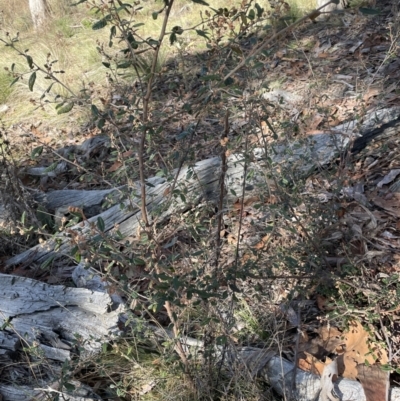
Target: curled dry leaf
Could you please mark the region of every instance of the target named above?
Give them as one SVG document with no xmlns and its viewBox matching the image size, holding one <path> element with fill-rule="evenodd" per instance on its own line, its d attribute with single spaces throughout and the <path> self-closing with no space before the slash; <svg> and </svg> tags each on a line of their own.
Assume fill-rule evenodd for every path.
<svg viewBox="0 0 400 401">
<path fill-rule="evenodd" d="M 384 364 L 388 363 L 387 352 L 378 345 L 373 343 L 370 339 L 370 336 L 359 322 L 352 322 L 348 332 L 344 334 L 345 351 L 343 355 L 343 361 L 344 367 L 343 376 L 349 378 L 355 379 L 358 377 L 357 368 L 358 365 L 363 364 L 373 365 L 377 362 Z M 339 372 L 341 370 L 339 365 Z"/>
<path fill-rule="evenodd" d="M 391 193 L 390 195 L 385 198 L 384 198 L 377 196 L 372 199 L 372 200 L 375 204 L 383 209 L 389 214 L 395 217 L 400 217 L 400 193 Z"/>
</svg>

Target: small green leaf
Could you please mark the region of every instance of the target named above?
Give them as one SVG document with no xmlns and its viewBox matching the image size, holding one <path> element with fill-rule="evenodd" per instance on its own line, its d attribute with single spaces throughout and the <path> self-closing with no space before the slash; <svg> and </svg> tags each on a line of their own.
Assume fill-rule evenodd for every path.
<svg viewBox="0 0 400 401">
<path fill-rule="evenodd" d="M 96 123 L 97 128 L 102 129 L 104 127 L 105 123 L 106 120 L 103 118 L 102 118 L 98 120 L 97 125 Z"/>
<path fill-rule="evenodd" d="M 91 108 L 92 115 L 95 117 L 98 117 L 99 115 L 99 111 L 97 107 L 98 106 L 92 105 Z"/>
<path fill-rule="evenodd" d="M 172 45 L 177 39 L 177 37 L 175 33 L 173 33 L 175 32 L 171 33 L 169 40 L 170 38 L 170 44 Z"/>
<path fill-rule="evenodd" d="M 66 390 L 70 392 L 74 391 L 75 389 L 75 385 L 72 385 L 74 384 L 68 382 L 64 382 L 63 384 Z"/>
<path fill-rule="evenodd" d="M 28 85 L 30 91 L 33 91 L 34 84 L 36 80 L 36 72 L 33 72 L 29 78 Z"/>
<path fill-rule="evenodd" d="M 33 69 L 34 67 L 33 60 L 31 56 L 27 55 L 26 54 L 27 63 L 28 61 L 29 68 Z"/>
<path fill-rule="evenodd" d="M 124 61 L 126 62 L 122 62 L 117 64 L 117 68 L 121 69 L 125 69 L 130 67 L 133 64 L 129 61 Z"/>
<path fill-rule="evenodd" d="M 207 75 L 199 78 L 202 80 L 205 81 L 220 81 L 221 79 L 220 75 L 216 74 L 212 75 Z"/>
<path fill-rule="evenodd" d="M 173 27 L 172 31 L 177 34 L 180 35 L 184 32 L 182 28 L 183 27 L 178 26 L 174 26 L 176 27 Z"/>
<path fill-rule="evenodd" d="M 10 87 L 14 85 L 18 80 L 19 82 L 20 77 L 17 77 L 11 82 Z"/>
<path fill-rule="evenodd" d="M 52 82 L 46 90 L 45 93 L 49 93 L 51 89 L 54 84 L 54 81 L 53 84 Z"/>
<path fill-rule="evenodd" d="M 34 159 L 42 154 L 43 150 L 43 146 L 37 146 L 39 147 L 35 147 L 32 151 L 31 154 L 31 158 Z"/>
<path fill-rule="evenodd" d="M 152 13 L 152 17 L 155 21 L 158 17 L 159 12 L 154 12 Z"/>
<path fill-rule="evenodd" d="M 232 284 L 229 284 L 229 288 L 234 292 L 240 292 L 240 290 L 234 283 L 230 283 Z"/>
<path fill-rule="evenodd" d="M 172 240 L 162 247 L 165 249 L 166 249 L 170 248 L 176 244 L 178 238 L 176 237 L 175 236 Z"/>
<path fill-rule="evenodd" d="M 92 30 L 99 30 L 105 27 L 107 24 L 110 18 L 109 14 L 108 16 L 105 17 L 98 21 L 92 25 Z"/>
<path fill-rule="evenodd" d="M 224 335 L 220 336 L 219 336 L 214 340 L 216 340 L 216 344 L 219 345 L 225 345 L 227 342 L 227 337 Z"/>
<path fill-rule="evenodd" d="M 39 206 L 37 210 L 36 211 L 36 216 L 39 222 L 41 223 L 43 229 L 44 228 L 50 229 L 54 228 L 54 222 L 50 214 L 45 210 L 43 206 Z"/>
<path fill-rule="evenodd" d="M 48 173 L 53 171 L 57 168 L 58 164 L 58 162 L 54 162 L 44 170 L 44 173 Z"/>
<path fill-rule="evenodd" d="M 196 33 L 200 36 L 205 37 L 203 38 L 209 39 L 206 32 L 205 31 L 196 29 Z"/>
<path fill-rule="evenodd" d="M 185 130 L 183 131 L 177 135 L 176 139 L 179 141 L 185 138 L 189 135 L 189 131 Z"/>
<path fill-rule="evenodd" d="M 139 258 L 135 258 L 137 257 L 133 258 L 133 262 L 137 265 L 143 266 L 146 265 L 145 261 L 143 259 Z"/>
<path fill-rule="evenodd" d="M 381 12 L 377 9 L 367 8 L 360 7 L 362 8 L 359 8 L 360 12 L 365 15 L 379 15 L 380 13 Z"/>
<path fill-rule="evenodd" d="M 105 231 L 105 224 L 103 218 L 99 216 L 97 220 L 97 226 L 100 231 L 103 232 Z"/>
<path fill-rule="evenodd" d="M 189 103 L 185 103 L 182 107 L 182 109 L 191 114 L 192 112 L 192 105 Z"/>
<path fill-rule="evenodd" d="M 209 4 L 203 0 L 192 0 L 194 4 L 195 3 L 203 5 L 208 6 L 209 6 Z"/>
<path fill-rule="evenodd" d="M 73 106 L 74 108 L 74 103 L 72 102 L 70 103 L 68 103 L 64 106 L 58 108 L 57 113 L 58 115 L 62 114 L 67 113 L 72 110 Z"/>
<path fill-rule="evenodd" d="M 110 63 L 106 62 L 102 62 L 103 66 L 107 67 L 105 68 L 110 68 Z"/>
<path fill-rule="evenodd" d="M 137 47 L 133 47 L 136 48 L 138 47 L 138 44 L 134 37 L 132 33 L 129 33 L 127 37 L 129 44 L 133 45 L 131 46 L 135 46 Z M 129 53 L 129 48 L 128 51 Z"/>
<path fill-rule="evenodd" d="M 51 257 L 46 260 L 41 264 L 40 269 L 44 269 L 48 267 L 53 262 L 54 258 L 54 257 L 55 256 Z"/>
<path fill-rule="evenodd" d="M 257 17 L 260 18 L 262 17 L 264 10 L 264 8 L 260 7 L 261 6 L 257 3 L 256 2 L 255 7 L 257 10 Z"/>
<path fill-rule="evenodd" d="M 252 9 L 251 9 L 248 14 L 248 17 L 252 22 L 255 18 L 255 11 Z"/>
</svg>

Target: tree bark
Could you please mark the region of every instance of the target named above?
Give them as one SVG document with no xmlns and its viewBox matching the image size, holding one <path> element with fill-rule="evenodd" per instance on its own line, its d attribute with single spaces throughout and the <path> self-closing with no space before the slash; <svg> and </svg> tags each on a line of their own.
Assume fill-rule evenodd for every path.
<svg viewBox="0 0 400 401">
<path fill-rule="evenodd" d="M 43 25 L 47 17 L 48 11 L 48 9 L 47 0 L 29 0 L 29 6 L 33 22 L 35 29 L 36 30 L 40 29 Z"/>
</svg>

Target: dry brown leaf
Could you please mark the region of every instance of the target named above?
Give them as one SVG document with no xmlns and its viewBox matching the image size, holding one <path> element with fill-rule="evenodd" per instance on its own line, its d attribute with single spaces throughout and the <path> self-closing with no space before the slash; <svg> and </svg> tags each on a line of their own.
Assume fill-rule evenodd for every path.
<svg viewBox="0 0 400 401">
<path fill-rule="evenodd" d="M 346 351 L 343 355 L 343 363 L 344 367 L 343 376 L 352 379 L 356 379 L 358 374 L 357 371 L 357 365 L 367 363 L 368 365 L 372 365 L 378 361 L 384 364 L 388 363 L 388 358 L 385 350 L 384 350 L 378 345 L 371 343 L 368 334 L 359 322 L 354 322 L 350 324 L 349 331 L 344 334 L 345 346 Z"/>
<path fill-rule="evenodd" d="M 325 363 L 322 362 L 318 359 L 309 353 L 307 352 L 303 352 L 305 353 L 301 353 L 305 356 L 299 358 L 298 363 L 298 367 L 303 370 L 311 373 L 316 374 L 321 376 L 325 368 Z M 328 357 L 327 359 L 330 361 Z"/>
<path fill-rule="evenodd" d="M 328 354 L 333 353 L 342 354 L 344 349 L 343 346 L 344 342 L 343 338 L 343 334 L 338 328 L 328 325 L 324 325 L 318 330 L 319 334 L 319 339 L 315 339 L 314 341 L 325 349 Z"/>
<path fill-rule="evenodd" d="M 256 244 L 253 248 L 258 249 L 263 249 L 268 243 L 271 237 L 271 234 L 269 234 L 265 236 L 261 239 L 261 241 Z"/>
<path fill-rule="evenodd" d="M 368 101 L 371 98 L 377 96 L 381 94 L 382 90 L 381 88 L 370 88 L 364 95 L 363 97 L 364 101 Z"/>
<path fill-rule="evenodd" d="M 266 122 L 267 121 L 261 121 L 261 126 L 262 134 L 265 135 L 265 136 L 269 134 L 269 128 Z"/>
<path fill-rule="evenodd" d="M 154 380 L 152 380 L 142 386 L 140 392 L 139 390 L 139 395 L 143 395 L 149 392 L 155 387 L 156 383 Z"/>
<path fill-rule="evenodd" d="M 385 197 L 387 198 L 382 198 L 378 196 L 374 197 L 372 200 L 375 204 L 385 210 L 386 212 L 395 217 L 400 217 L 400 193 L 391 193 L 390 196 Z"/>
<path fill-rule="evenodd" d="M 366 397 L 367 401 L 386 401 L 389 387 L 389 374 L 381 369 L 380 365 L 388 363 L 388 358 L 385 350 L 378 345 L 371 342 L 368 334 L 360 323 L 356 321 L 351 323 L 348 332 L 343 333 L 336 328 L 327 325 L 320 328 L 319 333 L 320 337 L 306 344 L 300 344 L 301 354 L 304 357 L 299 358 L 298 365 L 303 370 L 321 375 L 321 400 L 328 401 L 336 401 L 336 396 L 332 391 L 333 389 L 332 380 L 336 374 L 354 380 L 358 379 L 362 384 Z M 332 352 L 339 354 L 338 358 L 334 362 L 330 363 L 328 359 L 326 363 L 321 362 L 321 357 Z M 316 357 L 319 353 L 319 359 Z"/>
<path fill-rule="evenodd" d="M 366 397 L 366 401 L 388 401 L 389 381 L 389 373 L 382 370 L 379 365 L 367 366 L 363 364 L 357 366 L 357 377 L 362 385 Z"/>
<path fill-rule="evenodd" d="M 122 165 L 123 164 L 119 161 L 115 161 L 117 162 L 113 163 L 108 170 L 108 172 L 113 172 L 118 170 Z"/>
<path fill-rule="evenodd" d="M 125 159 L 128 158 L 133 155 L 134 151 L 132 150 L 130 150 L 122 153 L 122 157 Z"/>
<path fill-rule="evenodd" d="M 317 294 L 316 299 L 318 310 L 319 308 L 322 312 L 323 311 L 325 310 L 325 306 L 327 301 L 327 298 L 322 296 L 319 294 Z"/>
<path fill-rule="evenodd" d="M 229 138 L 225 137 L 224 139 L 223 137 L 220 141 L 221 146 L 224 147 L 226 146 L 229 141 Z"/>
</svg>

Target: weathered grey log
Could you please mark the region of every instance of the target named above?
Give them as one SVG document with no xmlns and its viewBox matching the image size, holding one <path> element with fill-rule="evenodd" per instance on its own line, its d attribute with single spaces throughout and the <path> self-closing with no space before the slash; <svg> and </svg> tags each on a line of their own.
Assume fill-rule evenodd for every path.
<svg viewBox="0 0 400 401">
<path fill-rule="evenodd" d="M 172 183 L 165 181 L 160 184 L 147 188 L 147 207 L 150 212 L 161 213 L 160 219 L 166 218 L 173 213 L 182 211 L 206 201 L 216 201 L 218 192 L 218 186 L 220 162 L 220 158 L 216 157 L 198 163 L 193 167 L 186 167 L 182 169 L 177 180 L 177 189 L 181 189 L 187 199 L 185 203 L 181 197 L 176 197 L 168 208 L 162 210 L 167 198 L 164 194 L 171 190 Z M 71 228 L 87 238 L 93 237 L 94 233 L 91 225 L 95 225 L 99 217 L 103 219 L 105 226 L 105 232 L 109 231 L 118 225 L 118 230 L 124 235 L 133 235 L 141 223 L 140 199 L 136 188 L 132 190 L 131 197 L 123 202 L 124 208 L 117 204 L 97 216 L 91 218 L 86 221 Z M 31 262 L 42 263 L 50 258 L 60 255 L 68 255 L 71 248 L 68 237 L 64 232 L 52 239 L 8 260 L 7 265 Z M 235 158 L 232 167 L 234 171 L 229 175 L 232 182 L 232 188 L 240 195 L 243 172 L 243 164 Z M 255 164 L 254 168 L 260 170 Z M 228 198 L 233 198 L 231 193 Z M 54 251 L 58 247 L 57 253 Z"/>
<path fill-rule="evenodd" d="M 36 167 L 29 168 L 27 171 L 28 175 L 47 177 L 54 177 L 67 171 L 75 164 L 68 162 L 70 154 L 80 154 L 78 157 L 78 163 L 81 163 L 87 160 L 93 152 L 99 149 L 108 149 L 110 142 L 109 138 L 105 136 L 96 136 L 98 137 L 93 137 L 86 140 L 80 145 L 76 145 L 66 146 L 54 152 L 57 155 L 61 156 L 64 159 L 52 168 L 50 166 Z"/>
<path fill-rule="evenodd" d="M 54 399 L 54 397 L 58 395 L 60 400 L 79 401 L 98 401 L 102 399 L 94 393 L 90 388 L 74 380 L 68 382 L 76 387 L 73 392 L 61 391 L 58 388 L 56 383 L 41 381 L 35 386 L 22 385 L 20 386 L 15 386 L 0 384 L 0 393 L 3 401 L 18 401 L 45 400 Z"/>
<path fill-rule="evenodd" d="M 103 343 L 115 338 L 119 335 L 118 325 L 120 309 L 112 310 L 112 301 L 108 293 L 79 288 L 71 288 L 59 285 L 55 286 L 36 281 L 28 278 L 0 274 L 0 326 L 5 327 L 0 332 L 0 364 L 4 364 L 2 373 L 9 365 L 11 370 L 15 364 L 12 360 L 17 352 L 23 347 L 36 347 L 46 359 L 50 371 L 57 372 L 61 369 L 56 363 L 71 359 L 71 351 L 78 338 L 83 355 L 98 352 Z M 0 392 L 4 400 L 27 400 L 32 399 L 32 395 L 50 394 L 49 381 L 43 380 L 39 383 L 21 387 L 19 382 L 8 384 L 4 382 L 0 384 Z M 95 399 L 89 392 L 88 388 L 80 386 L 83 392 L 81 397 L 79 392 L 64 395 L 73 400 L 90 400 Z M 38 386 L 44 390 L 35 390 Z"/>
<path fill-rule="evenodd" d="M 41 344 L 43 337 L 48 346 L 42 348 L 45 356 L 51 359 L 62 360 L 69 359 L 71 346 L 76 340 L 77 334 L 85 341 L 85 350 L 89 352 L 98 350 L 101 345 L 97 340 L 106 341 L 119 333 L 117 324 L 120 311 L 110 311 L 112 300 L 107 293 L 91 291 L 83 288 L 70 288 L 58 285 L 51 285 L 27 278 L 0 274 L 0 325 L 6 328 L 0 332 L 0 348 L 11 351 L 17 350 L 24 342 L 29 345 L 35 342 Z"/>
<path fill-rule="evenodd" d="M 288 170 L 295 174 L 306 176 L 314 169 L 328 164 L 358 136 L 363 136 L 374 127 L 395 120 L 399 114 L 399 108 L 377 110 L 366 116 L 363 122 L 352 121 L 333 128 L 331 132 L 314 135 L 297 141 L 274 144 L 266 149 L 255 149 L 254 156 L 256 161 L 248 164 L 244 199 L 256 196 L 272 182 L 267 178 L 268 173 L 283 174 Z M 160 222 L 175 213 L 179 213 L 206 202 L 216 205 L 219 197 L 219 184 L 221 160 L 218 156 L 198 162 L 193 166 L 182 168 L 177 179 L 176 189 L 181 191 L 185 198 L 179 196 L 173 197 L 170 205 L 165 204 L 172 186 L 172 182 L 156 177 L 149 181 L 146 203 L 150 215 L 157 215 Z M 134 188 L 130 188 L 128 199 L 113 206 L 107 210 L 69 229 L 78 232 L 82 239 L 91 238 L 97 233 L 93 228 L 100 216 L 104 223 L 106 233 L 117 226 L 120 233 L 127 236 L 136 234 L 141 221 L 139 185 L 137 182 Z M 7 266 L 30 263 L 44 263 L 50 259 L 69 255 L 71 248 L 69 234 L 61 233 L 54 238 L 36 246 L 6 261 Z M 241 198 L 245 168 L 245 156 L 238 154 L 228 157 L 228 170 L 225 178 L 227 191 L 224 205 L 228 208 Z M 98 195 L 103 200 L 106 192 L 97 190 L 89 199 L 87 205 L 93 205 L 93 199 Z M 65 209 L 72 202 L 83 207 L 87 204 L 81 195 L 79 202 L 66 199 Z M 261 160 L 268 160 L 265 156 L 266 151 L 271 163 L 263 164 Z M 56 192 L 53 199 L 58 197 Z M 78 194 L 74 193 L 77 200 Z"/>
</svg>

